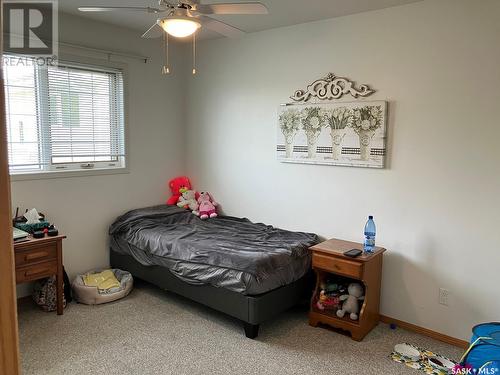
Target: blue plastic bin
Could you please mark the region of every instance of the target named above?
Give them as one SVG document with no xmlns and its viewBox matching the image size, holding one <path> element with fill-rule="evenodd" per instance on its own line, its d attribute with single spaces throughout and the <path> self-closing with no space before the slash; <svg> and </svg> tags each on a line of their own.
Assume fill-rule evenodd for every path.
<svg viewBox="0 0 500 375">
<path fill-rule="evenodd" d="M 462 360 L 462 364 L 466 364 L 471 366 L 481 374 L 500 374 L 500 322 L 493 322 L 476 325 L 473 329 L 473 334 L 471 340 L 471 345 Z"/>
</svg>

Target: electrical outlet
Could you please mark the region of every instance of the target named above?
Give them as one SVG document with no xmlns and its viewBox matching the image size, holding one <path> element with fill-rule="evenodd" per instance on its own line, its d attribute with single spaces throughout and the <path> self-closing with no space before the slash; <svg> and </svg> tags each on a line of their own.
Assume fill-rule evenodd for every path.
<svg viewBox="0 0 500 375">
<path fill-rule="evenodd" d="M 449 302 L 449 299 L 450 291 L 446 289 L 442 288 L 440 288 L 439 291 L 439 304 L 446 306 L 448 306 Z"/>
</svg>

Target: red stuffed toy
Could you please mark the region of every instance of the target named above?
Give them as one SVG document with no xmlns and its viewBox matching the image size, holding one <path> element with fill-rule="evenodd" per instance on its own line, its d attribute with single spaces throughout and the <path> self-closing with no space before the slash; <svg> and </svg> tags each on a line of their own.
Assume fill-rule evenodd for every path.
<svg viewBox="0 0 500 375">
<path fill-rule="evenodd" d="M 169 186 L 171 190 L 172 194 L 172 195 L 165 204 L 169 205 L 177 205 L 179 199 L 182 193 L 187 190 L 191 190 L 191 183 L 188 177 L 182 176 L 181 177 L 177 177 L 173 179 L 169 182 Z"/>
</svg>

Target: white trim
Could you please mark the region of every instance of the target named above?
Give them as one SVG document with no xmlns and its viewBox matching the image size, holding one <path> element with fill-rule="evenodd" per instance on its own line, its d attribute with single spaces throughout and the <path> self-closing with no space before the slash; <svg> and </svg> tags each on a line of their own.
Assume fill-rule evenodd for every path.
<svg viewBox="0 0 500 375">
<path fill-rule="evenodd" d="M 123 168 L 103 169 L 98 168 L 87 170 L 71 170 L 53 171 L 33 173 L 21 173 L 10 175 L 10 181 L 16 181 L 38 180 L 45 179 L 70 178 L 78 177 L 99 176 L 105 175 L 126 174 L 130 173 L 128 166 Z"/>
</svg>

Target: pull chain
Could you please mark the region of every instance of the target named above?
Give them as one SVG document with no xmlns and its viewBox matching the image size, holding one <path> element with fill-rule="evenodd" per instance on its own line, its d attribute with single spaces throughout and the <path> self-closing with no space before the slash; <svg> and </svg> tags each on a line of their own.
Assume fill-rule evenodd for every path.
<svg viewBox="0 0 500 375">
<path fill-rule="evenodd" d="M 170 74 L 169 61 L 169 40 L 168 33 L 164 32 L 163 35 L 163 45 L 165 57 L 165 64 L 162 68 L 162 74 L 165 75 Z"/>
<path fill-rule="evenodd" d="M 196 70 L 196 33 L 197 32 L 193 33 L 193 65 L 192 74 L 195 75 L 196 75 L 197 71 Z"/>
</svg>

